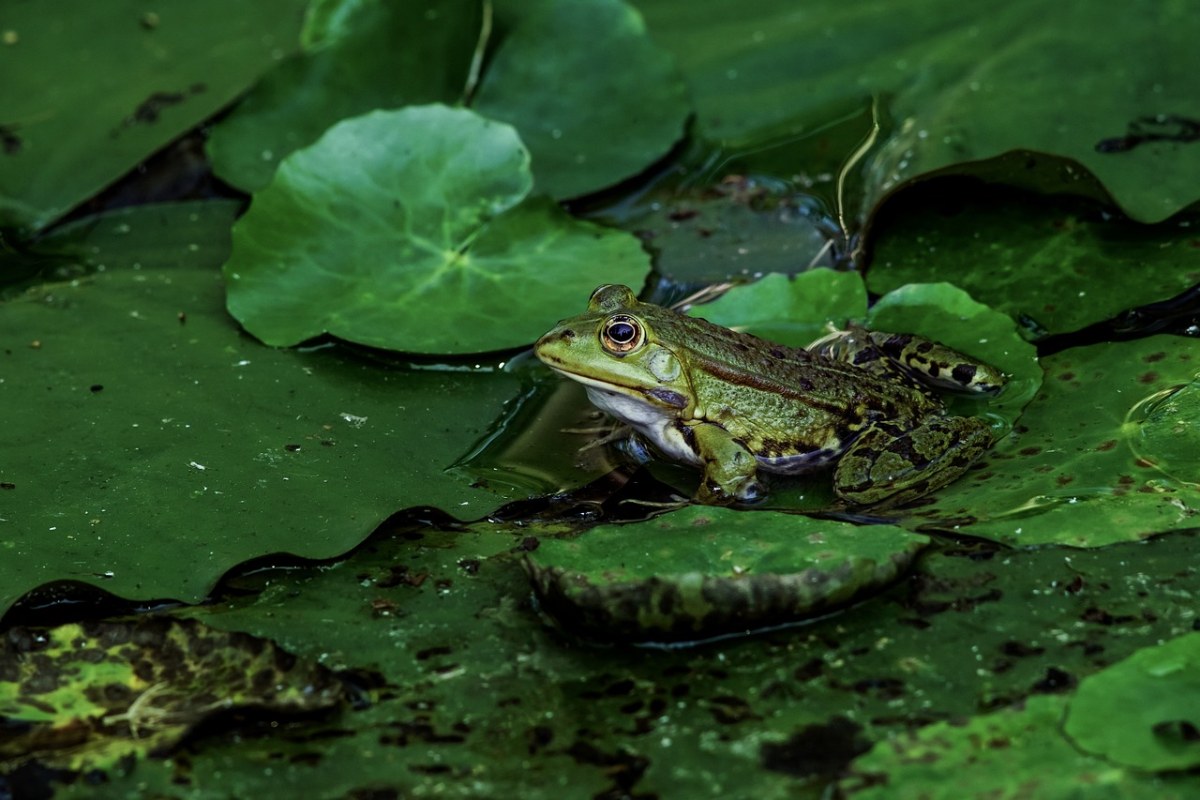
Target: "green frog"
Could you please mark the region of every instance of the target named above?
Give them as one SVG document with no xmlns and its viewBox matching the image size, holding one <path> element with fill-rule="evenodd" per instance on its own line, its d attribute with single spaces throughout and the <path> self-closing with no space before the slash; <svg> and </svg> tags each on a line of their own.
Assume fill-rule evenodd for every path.
<svg viewBox="0 0 1200 800">
<path fill-rule="evenodd" d="M 835 496 L 848 505 L 879 506 L 905 503 L 954 481 L 993 443 L 993 431 L 983 419 L 949 415 L 933 388 L 992 394 L 1006 381 L 1000 370 L 940 344 L 916 336 L 850 328 L 803 348 L 786 347 L 639 300 L 627 286 L 605 285 L 594 290 L 585 313 L 561 321 L 535 343 L 535 355 L 551 368 L 585 386 L 591 403 L 630 426 L 666 458 L 700 467 L 704 473 L 695 500 L 708 504 L 751 503 L 766 496 L 758 472 L 792 475 L 832 467 Z"/>
</svg>

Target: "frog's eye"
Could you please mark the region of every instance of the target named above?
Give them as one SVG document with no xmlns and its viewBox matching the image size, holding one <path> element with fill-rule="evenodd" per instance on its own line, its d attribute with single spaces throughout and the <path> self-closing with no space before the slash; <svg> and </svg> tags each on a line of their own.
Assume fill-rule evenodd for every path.
<svg viewBox="0 0 1200 800">
<path fill-rule="evenodd" d="M 630 352 L 640 346 L 644 340 L 644 330 L 637 320 L 627 315 L 619 314 L 611 317 L 605 322 L 601 334 L 601 340 L 604 348 L 615 354 L 622 355 Z"/>
</svg>

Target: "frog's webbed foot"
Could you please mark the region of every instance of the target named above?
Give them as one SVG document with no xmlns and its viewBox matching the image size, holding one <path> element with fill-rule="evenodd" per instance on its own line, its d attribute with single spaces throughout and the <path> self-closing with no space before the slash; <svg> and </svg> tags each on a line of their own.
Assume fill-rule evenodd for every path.
<svg viewBox="0 0 1200 800">
<path fill-rule="evenodd" d="M 858 505 L 901 504 L 938 489 L 960 477 L 991 445 L 994 436 L 988 424 L 978 417 L 932 417 L 911 429 L 892 421 L 878 423 L 864 431 L 839 461 L 834 477 L 834 491 L 839 498 Z"/>
<path fill-rule="evenodd" d="M 821 356 L 848 363 L 882 377 L 899 378 L 928 387 L 977 394 L 998 392 L 1006 381 L 1005 375 L 995 367 L 937 342 L 912 334 L 898 334 L 868 330 L 860 326 L 851 325 L 845 330 L 836 331 L 812 343 L 808 349 Z"/>
<path fill-rule="evenodd" d="M 757 461 L 751 452 L 722 429 L 713 425 L 697 425 L 692 431 L 703 466 L 703 475 L 695 497 L 698 502 L 710 505 L 727 505 L 735 502 L 754 503 L 766 497 L 766 489 L 757 478 Z"/>
</svg>

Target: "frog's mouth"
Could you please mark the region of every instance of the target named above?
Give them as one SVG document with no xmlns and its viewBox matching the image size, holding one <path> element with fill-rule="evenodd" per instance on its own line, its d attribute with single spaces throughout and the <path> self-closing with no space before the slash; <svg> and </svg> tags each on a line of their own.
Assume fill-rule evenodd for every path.
<svg viewBox="0 0 1200 800">
<path fill-rule="evenodd" d="M 621 395 L 645 402 L 648 404 L 664 408 L 681 409 L 687 407 L 687 399 L 679 393 L 669 389 L 661 388 L 645 389 L 592 378 L 556 365 L 547 363 L 552 370 L 582 384 L 586 387 L 608 393 Z"/>
</svg>

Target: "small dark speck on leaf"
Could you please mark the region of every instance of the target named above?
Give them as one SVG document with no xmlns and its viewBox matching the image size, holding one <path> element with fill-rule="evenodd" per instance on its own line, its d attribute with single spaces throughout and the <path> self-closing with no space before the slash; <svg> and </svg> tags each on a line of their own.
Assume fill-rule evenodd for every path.
<svg viewBox="0 0 1200 800">
<path fill-rule="evenodd" d="M 7 490 L 12 490 L 16 488 L 15 484 L 11 482 L 0 482 L 0 489 Z"/>
<path fill-rule="evenodd" d="M 8 126 L 0 125 L 0 147 L 6 155 L 13 155 L 17 153 L 22 149 L 23 143 L 21 139 L 16 133 L 14 127 Z"/>
<path fill-rule="evenodd" d="M 525 537 L 517 547 L 518 551 L 531 552 L 537 549 L 540 544 L 539 540 L 535 537 Z"/>
<path fill-rule="evenodd" d="M 99 384 L 94 384 L 89 387 L 89 390 L 93 393 L 98 393 L 104 390 L 103 385 Z"/>
<path fill-rule="evenodd" d="M 1074 688 L 1077 682 L 1074 676 L 1056 667 L 1049 667 L 1044 677 L 1033 685 L 1033 691 L 1040 693 L 1052 693 L 1064 691 Z"/>
<path fill-rule="evenodd" d="M 778 743 L 764 743 L 760 750 L 762 766 L 766 769 L 802 777 L 833 774 L 854 758 L 870 748 L 870 742 L 860 735 L 861 727 L 843 717 L 835 717 L 823 725 L 810 725 L 796 732 L 786 741 Z"/>
<path fill-rule="evenodd" d="M 1191 720 L 1171 720 L 1156 723 L 1151 727 L 1154 735 L 1161 738 L 1170 739 L 1190 743 L 1200 742 L 1200 730 Z"/>
<path fill-rule="evenodd" d="M 286 452 L 299 452 L 301 449 L 301 445 L 292 443 L 283 445 Z"/>
<path fill-rule="evenodd" d="M 1140 375 L 1138 380 L 1142 383 L 1149 384 L 1156 382 L 1159 377 L 1158 373 L 1153 371 L 1149 371 Z"/>
</svg>

